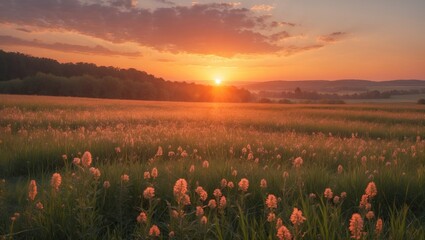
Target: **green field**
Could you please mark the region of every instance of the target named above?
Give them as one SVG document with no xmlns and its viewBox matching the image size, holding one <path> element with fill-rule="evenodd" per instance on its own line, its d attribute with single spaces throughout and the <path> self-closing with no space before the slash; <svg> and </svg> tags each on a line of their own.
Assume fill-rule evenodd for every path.
<svg viewBox="0 0 425 240">
<path fill-rule="evenodd" d="M 0 95 L 0 239 L 290 239 L 333 239 L 425 239 L 425 106 L 405 103 L 328 105 L 197 103 L 155 102 L 54 97 Z M 31 180 L 35 180 L 37 191 L 29 187 Z M 303 218 L 295 214 L 294 208 L 301 210 Z"/>
</svg>

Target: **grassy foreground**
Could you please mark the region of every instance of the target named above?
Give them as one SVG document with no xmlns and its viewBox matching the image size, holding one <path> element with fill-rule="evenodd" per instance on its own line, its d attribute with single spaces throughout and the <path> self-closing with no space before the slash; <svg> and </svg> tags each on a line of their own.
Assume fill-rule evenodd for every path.
<svg viewBox="0 0 425 240">
<path fill-rule="evenodd" d="M 425 107 L 413 104 L 363 105 L 287 105 L 153 102 L 0 95 L 0 239 L 291 239 L 425 239 L 425 111 Z"/>
</svg>

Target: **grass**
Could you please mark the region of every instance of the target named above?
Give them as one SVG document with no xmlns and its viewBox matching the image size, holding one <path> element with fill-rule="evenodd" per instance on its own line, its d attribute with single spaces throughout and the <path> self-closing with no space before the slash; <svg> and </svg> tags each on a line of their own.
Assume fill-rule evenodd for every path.
<svg viewBox="0 0 425 240">
<path fill-rule="evenodd" d="M 152 102 L 71 98 L 0 95 L 0 180 L 0 235 L 0 239 L 51 239 L 55 238 L 92 239 L 277 239 L 284 230 L 280 223 L 288 230 L 294 239 L 348 239 L 353 234 L 348 230 L 353 213 L 359 213 L 363 222 L 362 239 L 425 239 L 425 231 L 425 107 L 413 104 L 346 104 L 341 106 L 321 105 L 286 105 Z M 187 181 L 187 191 L 182 194 L 191 200 L 187 205 L 172 191 L 178 178 Z M 369 182 L 375 182 L 378 194 L 367 199 L 368 209 L 359 206 Z M 75 157 L 81 159 L 87 150 L 93 157 L 89 167 L 73 163 Z M 301 210 L 306 220 L 298 224 L 289 221 L 295 207 Z M 29 199 L 28 186 L 31 179 L 36 180 L 38 193 L 34 199 Z M 52 173 L 59 173 L 63 179 L 57 191 L 51 187 Z M 270 193 L 278 198 L 277 209 L 267 207 L 266 199 Z M 242 193 L 238 185 L 242 178 L 249 179 L 249 189 Z M 200 185 L 208 193 L 207 200 L 201 200 L 196 190 Z M 144 198 L 143 193 L 149 186 L 155 189 L 154 197 Z M 383 220 L 383 230 L 378 234 L 375 228 L 378 218 Z M 323 195 L 326 188 L 332 189 L 333 197 L 328 199 Z M 158 176 L 147 178 L 154 168 L 158 169 Z M 297 168 L 293 163 L 299 156 L 303 163 Z M 146 221 L 136 220 L 141 213 L 146 214 Z M 153 224 L 159 228 L 160 236 L 155 236 Z M 369 211 L 373 211 L 374 218 L 366 218 Z M 98 169 L 101 176 L 96 175 L 91 167 Z M 221 195 L 213 194 L 216 189 L 221 190 Z M 265 179 L 267 187 L 259 186 Z M 217 206 L 208 205 L 213 199 Z"/>
</svg>

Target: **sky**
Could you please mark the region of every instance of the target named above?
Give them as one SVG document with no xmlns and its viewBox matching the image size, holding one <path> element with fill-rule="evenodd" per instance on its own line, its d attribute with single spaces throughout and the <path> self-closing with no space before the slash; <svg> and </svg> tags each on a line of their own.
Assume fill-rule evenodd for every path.
<svg viewBox="0 0 425 240">
<path fill-rule="evenodd" d="M 207 83 L 213 83 L 217 78 L 228 84 L 242 82 L 284 80 L 306 80 L 367 79 L 376 81 L 398 79 L 425 79 L 425 0 L 264 0 L 260 1 L 146 0 L 0 0 L 0 50 L 20 52 L 35 56 L 52 58 L 62 62 L 89 62 L 99 65 L 138 69 L 168 80 Z"/>
</svg>

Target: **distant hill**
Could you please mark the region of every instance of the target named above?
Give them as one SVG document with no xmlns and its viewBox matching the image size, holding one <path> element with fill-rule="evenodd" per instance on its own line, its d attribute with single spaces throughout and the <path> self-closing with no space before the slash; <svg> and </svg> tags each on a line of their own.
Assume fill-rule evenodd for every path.
<svg viewBox="0 0 425 240">
<path fill-rule="evenodd" d="M 376 90 L 380 91 L 397 90 L 407 90 L 419 88 L 425 88 L 425 80 L 406 80 L 378 81 L 347 79 L 344 80 L 337 80 L 333 81 L 325 80 L 316 80 L 294 81 L 277 81 L 259 82 L 239 85 L 239 86 L 251 91 L 257 92 L 264 91 L 280 92 L 283 91 L 293 91 L 297 88 L 299 88 L 303 91 L 312 91 L 324 93 L 357 93 Z"/>
<path fill-rule="evenodd" d="M 0 50 L 0 93 L 17 94 L 29 94 L 63 96 L 69 96 L 122 99 L 156 100 L 179 101 L 199 101 L 208 102 L 213 101 L 236 102 L 246 102 L 251 100 L 251 95 L 249 91 L 229 86 L 218 87 L 184 82 L 171 82 L 154 76 L 145 72 L 134 69 L 121 69 L 113 67 L 96 66 L 95 64 L 85 63 L 60 63 L 53 59 L 33 57 L 20 53 L 13 53 Z"/>
</svg>

